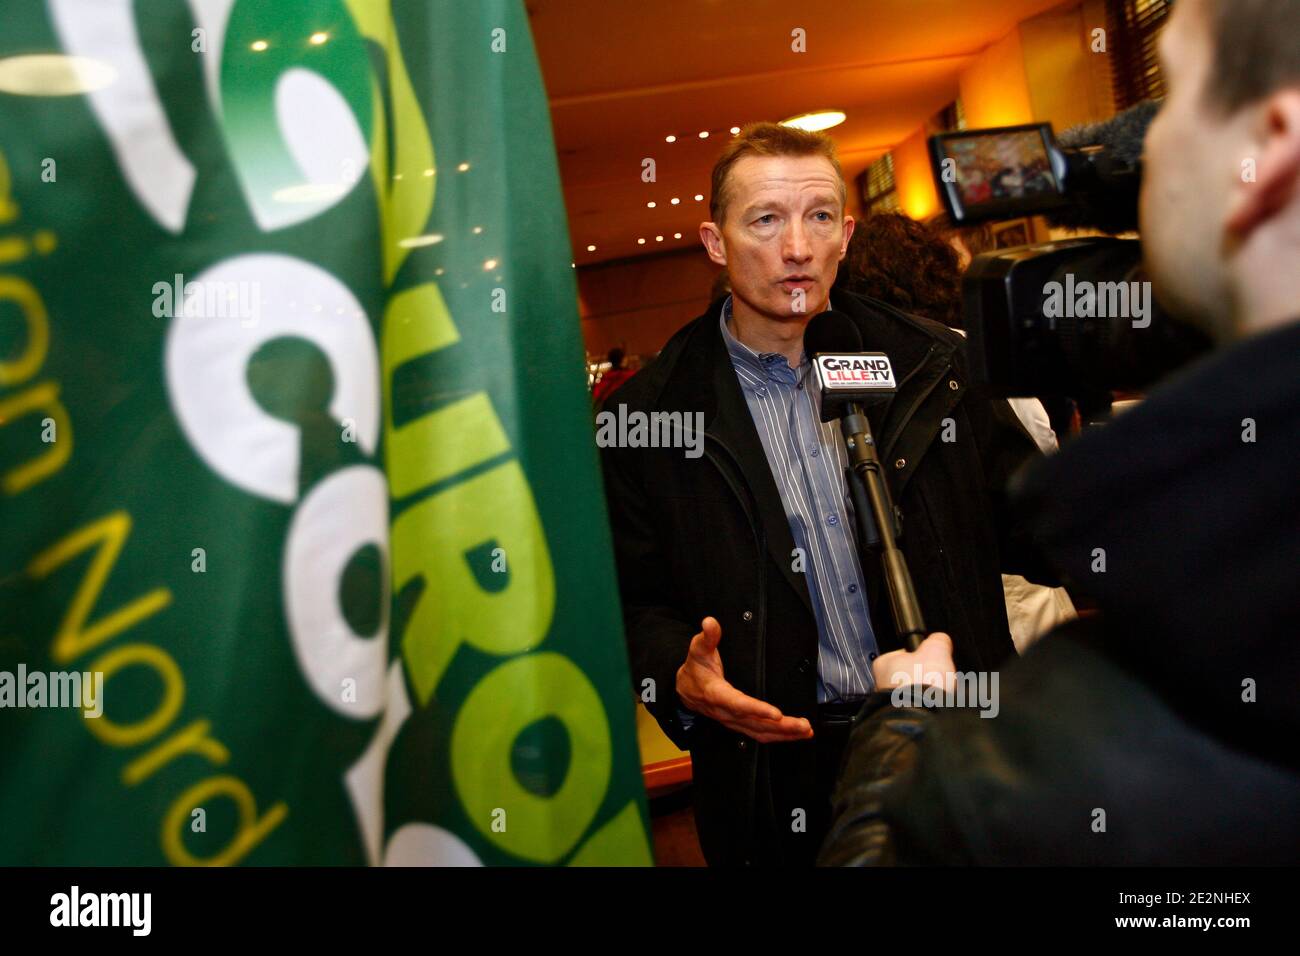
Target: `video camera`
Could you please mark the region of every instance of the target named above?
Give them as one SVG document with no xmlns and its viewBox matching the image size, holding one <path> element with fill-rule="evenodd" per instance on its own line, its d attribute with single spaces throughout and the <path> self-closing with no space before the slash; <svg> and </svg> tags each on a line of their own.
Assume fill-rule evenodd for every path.
<svg viewBox="0 0 1300 956">
<path fill-rule="evenodd" d="M 1143 274 L 1139 240 L 1089 236 L 986 252 L 974 258 L 963 280 L 963 319 L 970 338 L 973 374 L 999 396 L 1068 396 L 1090 411 L 1108 410 L 1112 390 L 1139 390 L 1210 348 L 1209 337 L 1161 311 Z M 1137 229 L 1143 139 L 1159 105 L 1145 102 L 1105 122 L 1068 129 L 1057 140 L 1049 123 L 942 133 L 929 138 L 934 178 L 953 223 L 958 226 L 1038 215 L 1063 228 L 1099 230 L 1112 236 Z"/>
</svg>

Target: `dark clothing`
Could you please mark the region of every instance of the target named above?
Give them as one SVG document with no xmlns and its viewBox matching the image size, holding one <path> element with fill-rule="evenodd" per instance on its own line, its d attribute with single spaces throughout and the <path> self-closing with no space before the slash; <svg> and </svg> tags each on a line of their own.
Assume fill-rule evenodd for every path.
<svg viewBox="0 0 1300 956">
<path fill-rule="evenodd" d="M 886 692 L 873 696 L 851 736 L 843 777 L 835 795 L 835 822 L 819 859 L 824 864 L 1294 864 L 1300 857 L 1300 592 L 1295 581 L 1300 562 L 1300 328 L 1300 321 L 1212 355 L 1153 392 L 1146 402 L 1028 471 L 1017 495 L 1041 548 L 1072 585 L 1098 604 L 1100 616 L 1071 623 L 1044 638 L 1002 675 L 1000 714 L 985 720 L 972 711 L 891 707 Z"/>
<path fill-rule="evenodd" d="M 792 570 L 793 541 L 785 510 L 720 332 L 718 304 L 673 336 L 656 360 L 616 393 L 614 400 L 632 411 L 702 413 L 705 429 L 702 456 L 690 459 L 681 448 L 605 448 L 602 453 L 634 688 L 641 694 L 648 678 L 656 692 L 648 707 L 673 742 L 692 753 L 697 827 L 709 863 L 812 862 L 824 830 L 811 824 L 829 814 L 829 793 L 817 785 L 818 745 L 812 741 L 762 745 L 700 716 L 687 732 L 678 715 L 675 675 L 704 616 L 715 616 L 723 628 L 720 650 L 726 678 L 741 691 L 771 703 L 787 715 L 814 718 L 819 637 L 804 573 Z M 894 500 L 902 516 L 900 546 L 908 559 L 928 626 L 953 633 L 958 661 L 971 668 L 992 668 L 1013 653 L 999 574 L 1000 546 L 990 493 L 1037 450 L 1006 405 L 970 396 L 962 338 L 934 322 L 906 315 L 873 300 L 837 292 L 836 305 L 859 325 L 866 348 L 889 354 L 900 388 L 891 401 L 868 410 Z M 869 559 L 863 568 L 875 633 L 888 650 L 895 631 L 878 562 Z M 790 821 L 797 810 L 807 811 L 808 830 L 793 833 Z"/>
<path fill-rule="evenodd" d="M 629 379 L 633 376 L 634 371 L 624 368 L 612 368 L 604 373 L 593 389 L 593 404 L 600 405 Z"/>
</svg>

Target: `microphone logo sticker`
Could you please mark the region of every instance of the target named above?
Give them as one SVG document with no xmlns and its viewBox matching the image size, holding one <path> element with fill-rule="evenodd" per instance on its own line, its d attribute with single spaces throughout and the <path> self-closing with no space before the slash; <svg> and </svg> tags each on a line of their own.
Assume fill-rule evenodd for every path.
<svg viewBox="0 0 1300 956">
<path fill-rule="evenodd" d="M 822 353 L 816 356 L 815 366 L 819 383 L 824 393 L 889 393 L 896 390 L 896 383 L 889 358 L 884 353 L 850 353 L 846 354 Z"/>
</svg>

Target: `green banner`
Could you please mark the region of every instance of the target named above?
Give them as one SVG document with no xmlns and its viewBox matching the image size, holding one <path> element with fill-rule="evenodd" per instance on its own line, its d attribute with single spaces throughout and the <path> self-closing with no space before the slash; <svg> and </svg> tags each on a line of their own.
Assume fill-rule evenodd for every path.
<svg viewBox="0 0 1300 956">
<path fill-rule="evenodd" d="M 0 34 L 0 864 L 648 864 L 651 860 L 619 610 L 586 392 L 573 272 L 545 95 L 522 3 L 517 0 L 8 0 Z"/>
</svg>

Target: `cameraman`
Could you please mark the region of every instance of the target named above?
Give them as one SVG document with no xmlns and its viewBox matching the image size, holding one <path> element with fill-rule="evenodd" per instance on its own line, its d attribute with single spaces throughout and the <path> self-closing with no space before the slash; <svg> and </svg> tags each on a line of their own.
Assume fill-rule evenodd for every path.
<svg viewBox="0 0 1300 956">
<path fill-rule="evenodd" d="M 1141 205 L 1144 249 L 1157 294 L 1169 310 L 1213 333 L 1221 350 L 1156 389 L 1145 404 L 1031 469 L 1018 490 L 1040 547 L 1066 577 L 1095 599 L 1102 615 L 1059 628 L 1001 676 L 1001 710 L 990 720 L 971 710 L 891 705 L 890 692 L 878 692 L 864 708 L 851 738 L 834 801 L 834 821 L 818 861 L 824 864 L 1293 864 L 1300 852 L 1300 763 L 1295 742 L 1300 731 L 1299 469 L 1300 405 L 1300 0 L 1183 0 L 1176 7 L 1159 45 L 1169 95 L 1147 137 Z M 915 653 L 893 652 L 874 662 L 878 689 L 921 681 L 952 686 L 951 641 L 936 633 Z"/>
</svg>

